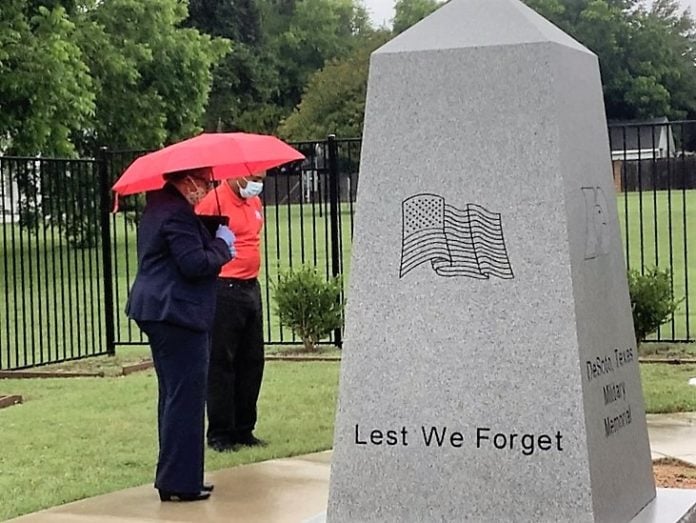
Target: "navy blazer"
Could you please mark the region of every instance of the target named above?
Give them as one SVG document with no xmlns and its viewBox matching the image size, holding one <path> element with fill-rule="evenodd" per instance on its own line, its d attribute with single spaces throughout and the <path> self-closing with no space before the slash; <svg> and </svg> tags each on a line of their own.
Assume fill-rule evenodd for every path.
<svg viewBox="0 0 696 523">
<path fill-rule="evenodd" d="M 232 258 L 225 240 L 213 237 L 194 213 L 194 209 L 175 187 L 167 185 L 162 189 L 148 194 L 146 206 L 139 223 L 137 238 L 138 271 L 130 292 L 126 310 L 128 317 L 134 320 L 166 322 L 197 331 L 211 331 L 214 317 L 216 298 L 216 279 L 222 266 Z"/>
</svg>

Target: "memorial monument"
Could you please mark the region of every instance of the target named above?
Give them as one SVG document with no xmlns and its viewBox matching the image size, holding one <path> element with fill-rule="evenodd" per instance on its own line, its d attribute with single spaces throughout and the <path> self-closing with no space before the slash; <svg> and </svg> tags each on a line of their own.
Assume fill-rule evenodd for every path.
<svg viewBox="0 0 696 523">
<path fill-rule="evenodd" d="M 651 460 L 612 177 L 604 106 L 597 56 L 517 0 L 453 0 L 373 53 L 370 67 L 338 407 L 327 519 L 331 522 L 442 521 L 601 522 L 658 521 Z M 695 499 L 668 501 L 685 515 Z"/>
</svg>

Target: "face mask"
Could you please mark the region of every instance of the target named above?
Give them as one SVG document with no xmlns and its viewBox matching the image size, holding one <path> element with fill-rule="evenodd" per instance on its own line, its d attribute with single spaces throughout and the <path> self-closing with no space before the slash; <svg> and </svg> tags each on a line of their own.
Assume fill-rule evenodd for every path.
<svg viewBox="0 0 696 523">
<path fill-rule="evenodd" d="M 249 198 L 260 195 L 263 189 L 263 182 L 247 181 L 246 187 L 239 187 L 240 195 L 244 198 Z"/>
<path fill-rule="evenodd" d="M 187 192 L 186 198 L 191 205 L 196 205 L 208 194 L 208 190 L 205 186 L 201 187 L 197 181 L 192 178 L 188 178 L 195 188 L 194 190 Z"/>
</svg>

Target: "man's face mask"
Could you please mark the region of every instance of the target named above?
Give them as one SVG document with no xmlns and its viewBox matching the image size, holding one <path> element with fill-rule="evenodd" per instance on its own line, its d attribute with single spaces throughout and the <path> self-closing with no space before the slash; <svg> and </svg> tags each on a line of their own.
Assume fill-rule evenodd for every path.
<svg viewBox="0 0 696 523">
<path fill-rule="evenodd" d="M 244 187 L 239 186 L 240 194 L 243 198 L 249 198 L 260 195 L 263 189 L 263 182 L 251 181 L 247 181 L 246 186 Z"/>
</svg>

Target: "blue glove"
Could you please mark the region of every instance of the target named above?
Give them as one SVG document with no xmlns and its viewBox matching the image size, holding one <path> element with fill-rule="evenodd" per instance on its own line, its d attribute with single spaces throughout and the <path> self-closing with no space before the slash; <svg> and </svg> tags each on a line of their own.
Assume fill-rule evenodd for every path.
<svg viewBox="0 0 696 523">
<path fill-rule="evenodd" d="M 227 244 L 230 251 L 230 255 L 234 258 L 236 254 L 236 251 L 234 247 L 235 237 L 234 233 L 228 227 L 223 225 L 219 225 L 214 236 L 223 240 Z"/>
</svg>

